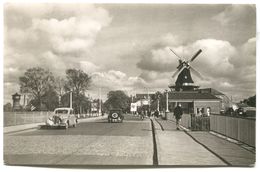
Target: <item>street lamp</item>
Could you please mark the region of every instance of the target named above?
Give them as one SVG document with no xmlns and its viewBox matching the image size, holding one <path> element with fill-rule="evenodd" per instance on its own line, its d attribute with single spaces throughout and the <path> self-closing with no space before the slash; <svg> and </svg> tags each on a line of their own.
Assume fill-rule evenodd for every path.
<svg viewBox="0 0 260 172">
<path fill-rule="evenodd" d="M 101 110 L 101 86 L 99 89 L 99 116 L 103 115 L 100 113 L 102 113 Z"/>
<path fill-rule="evenodd" d="M 149 89 L 148 87 L 144 87 L 147 91 L 147 95 L 148 107 L 149 112 L 150 110 L 150 102 Z"/>
<path fill-rule="evenodd" d="M 169 112 L 168 105 L 168 90 L 167 89 L 165 90 L 166 94 L 166 112 L 168 113 Z"/>
<path fill-rule="evenodd" d="M 160 95 L 158 95 L 157 100 L 157 110 L 159 113 L 159 105 L 160 101 L 159 103 L 160 99 Z"/>
<path fill-rule="evenodd" d="M 70 108 L 72 108 L 72 88 L 70 91 Z"/>
</svg>

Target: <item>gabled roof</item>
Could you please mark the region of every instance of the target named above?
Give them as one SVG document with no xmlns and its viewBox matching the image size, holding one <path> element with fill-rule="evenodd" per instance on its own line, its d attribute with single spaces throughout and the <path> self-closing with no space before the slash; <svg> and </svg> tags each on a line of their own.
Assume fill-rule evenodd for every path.
<svg viewBox="0 0 260 172">
<path fill-rule="evenodd" d="M 182 99 L 197 100 L 195 99 L 203 100 L 201 99 L 210 100 L 218 100 L 220 99 L 215 96 L 209 93 L 205 93 L 191 92 L 169 92 L 169 99 L 179 100 L 181 99 L 184 100 Z"/>
</svg>

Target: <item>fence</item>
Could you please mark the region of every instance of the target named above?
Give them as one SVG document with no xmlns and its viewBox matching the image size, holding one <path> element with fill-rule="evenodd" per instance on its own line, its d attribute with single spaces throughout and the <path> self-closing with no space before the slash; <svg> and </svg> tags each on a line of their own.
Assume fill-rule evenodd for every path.
<svg viewBox="0 0 260 172">
<path fill-rule="evenodd" d="M 9 126 L 20 125 L 24 124 L 37 123 L 45 122 L 47 118 L 51 113 L 52 112 L 4 112 L 4 127 Z"/>
<path fill-rule="evenodd" d="M 26 124 L 36 123 L 40 123 L 45 122 L 48 117 L 49 116 L 53 114 L 53 112 L 42 111 L 38 112 L 36 111 L 32 111 L 34 112 L 4 112 L 4 127 L 11 126 Z M 77 118 L 85 118 L 99 116 L 99 114 L 97 113 L 93 113 L 91 114 L 76 114 Z"/>
<path fill-rule="evenodd" d="M 194 131 L 209 131 L 210 129 L 210 117 L 206 116 L 199 116 L 191 115 L 191 130 Z"/>
<path fill-rule="evenodd" d="M 251 119 L 238 117 L 227 116 L 217 115 L 214 114 L 210 116 L 210 130 L 221 134 L 234 139 L 242 142 L 251 146 L 255 147 L 255 129 L 256 131 L 255 124 L 255 119 Z"/>
<path fill-rule="evenodd" d="M 183 114 L 182 117 L 181 121 L 181 125 L 187 128 L 191 128 L 191 118 L 190 114 Z M 175 121 L 175 119 L 173 113 L 174 112 L 168 112 L 166 116 L 167 121 L 168 120 L 172 120 Z"/>
<path fill-rule="evenodd" d="M 208 131 L 210 130 L 215 132 L 221 134 L 239 141 L 251 146 L 255 147 L 255 134 L 256 130 L 255 123 L 255 119 L 230 116 L 226 116 L 217 114 L 211 114 L 210 117 L 195 116 L 188 114 L 183 114 L 181 122 L 181 125 L 189 129 L 199 131 Z M 173 118 L 173 113 L 169 113 L 167 116 L 168 121 L 169 120 L 176 120 L 174 119 Z"/>
<path fill-rule="evenodd" d="M 182 117 L 181 121 L 181 125 L 185 127 L 186 128 L 191 129 L 192 120 L 191 119 L 191 115 L 189 114 L 183 114 Z"/>
</svg>

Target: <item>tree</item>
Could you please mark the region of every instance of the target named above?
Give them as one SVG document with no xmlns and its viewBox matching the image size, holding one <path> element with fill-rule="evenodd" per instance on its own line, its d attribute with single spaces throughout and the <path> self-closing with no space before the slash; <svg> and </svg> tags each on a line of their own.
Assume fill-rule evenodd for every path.
<svg viewBox="0 0 260 172">
<path fill-rule="evenodd" d="M 49 71 L 39 67 L 35 67 L 33 68 L 27 69 L 27 70 L 24 74 L 24 76 L 22 76 L 19 78 L 20 84 L 20 91 L 23 93 L 29 93 L 34 96 L 32 97 L 36 100 L 33 102 L 37 102 L 37 103 L 33 105 L 39 110 L 43 109 L 42 108 L 42 99 L 43 95 L 47 93 L 48 90 L 50 90 L 50 87 L 54 87 L 54 78 L 53 74 Z"/>
<path fill-rule="evenodd" d="M 166 96 L 165 94 L 158 91 L 153 95 L 151 97 L 151 110 L 157 110 L 158 102 L 159 100 L 159 109 L 161 112 L 164 108 L 165 110 L 166 104 Z"/>
<path fill-rule="evenodd" d="M 249 99 L 245 99 L 244 98 L 243 103 L 245 103 L 250 106 L 252 107 L 256 107 L 256 95 L 253 96 L 248 98 Z"/>
<path fill-rule="evenodd" d="M 58 96 L 58 104 L 59 106 L 63 106 L 61 99 L 64 94 L 66 93 L 65 90 L 65 83 L 66 83 L 64 78 L 60 77 L 56 77 L 55 80 L 55 89 Z"/>
<path fill-rule="evenodd" d="M 130 97 L 127 96 L 124 92 L 120 90 L 115 90 L 117 91 L 110 91 L 107 96 L 108 98 L 104 104 L 104 105 L 107 110 L 113 108 L 119 108 L 123 110 L 125 112 L 129 111 L 130 110 L 130 106 L 131 100 L 130 102 Z"/>
<path fill-rule="evenodd" d="M 48 110 L 53 111 L 54 109 L 58 107 L 59 103 L 59 98 L 57 93 L 55 89 L 53 88 L 55 87 L 50 87 L 48 91 L 46 91 L 44 95 L 42 97 L 42 102 L 45 106 L 47 111 Z"/>
<path fill-rule="evenodd" d="M 73 69 L 69 69 L 67 70 L 66 71 L 66 80 L 65 87 L 66 91 L 72 91 L 74 95 L 73 98 L 75 104 L 74 105 L 75 108 L 74 108 L 77 113 L 81 112 L 80 111 L 80 108 L 82 104 L 83 99 L 85 96 L 85 91 L 88 90 L 89 87 L 91 83 L 91 77 L 87 74 L 81 70 Z"/>
<path fill-rule="evenodd" d="M 10 103 L 6 103 L 4 106 L 4 112 L 8 112 L 12 111 L 12 104 Z"/>
</svg>

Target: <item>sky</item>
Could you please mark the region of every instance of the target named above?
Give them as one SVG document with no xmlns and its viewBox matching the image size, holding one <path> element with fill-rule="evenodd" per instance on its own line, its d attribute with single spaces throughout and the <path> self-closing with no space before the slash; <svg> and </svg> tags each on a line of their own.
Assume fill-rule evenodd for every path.
<svg viewBox="0 0 260 172">
<path fill-rule="evenodd" d="M 202 88 L 213 88 L 222 92 L 237 102 L 256 94 L 256 9 L 254 5 L 198 5 L 164 4 L 76 4 L 49 3 L 25 4 L 5 3 L 4 8 L 4 85 L 4 104 L 11 101 L 11 95 L 19 91 L 19 78 L 28 68 L 40 66 L 51 71 L 56 76 L 65 77 L 65 69 L 72 68 L 80 69 L 92 76 L 92 85 L 87 93 L 94 98 L 99 97 L 99 88 L 101 88 L 102 98 L 105 99 L 108 91 L 122 89 L 129 95 L 137 93 L 163 91 L 171 84 L 175 83 L 175 78 L 171 77 L 178 65 L 178 58 L 168 49 L 170 48 L 186 59 L 190 59 L 195 52 L 202 48 L 202 53 L 190 64 L 203 75 L 204 81 L 192 74 L 193 81 Z"/>
</svg>

